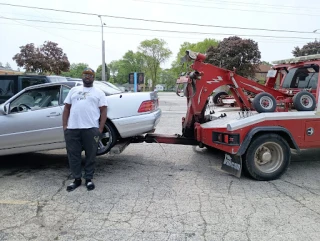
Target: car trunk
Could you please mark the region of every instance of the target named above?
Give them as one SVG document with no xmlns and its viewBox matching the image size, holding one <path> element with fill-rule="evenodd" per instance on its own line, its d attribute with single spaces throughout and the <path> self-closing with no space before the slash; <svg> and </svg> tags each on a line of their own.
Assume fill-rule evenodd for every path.
<svg viewBox="0 0 320 241">
<path fill-rule="evenodd" d="M 133 93 L 124 93 L 107 96 L 107 99 L 109 103 L 108 110 L 108 118 L 113 119 L 141 115 L 152 112 L 158 109 L 158 96 L 156 92 L 135 92 Z"/>
</svg>

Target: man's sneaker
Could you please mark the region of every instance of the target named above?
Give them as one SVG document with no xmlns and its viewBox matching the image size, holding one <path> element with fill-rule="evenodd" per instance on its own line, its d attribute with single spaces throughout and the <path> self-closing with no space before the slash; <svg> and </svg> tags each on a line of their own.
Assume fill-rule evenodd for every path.
<svg viewBox="0 0 320 241">
<path fill-rule="evenodd" d="M 72 183 L 68 185 L 66 190 L 69 192 L 74 190 L 81 185 L 82 181 L 81 179 L 75 179 L 73 183 L 72 181 Z"/>
<path fill-rule="evenodd" d="M 88 191 L 90 191 L 94 189 L 95 187 L 94 183 L 90 180 L 92 179 L 86 179 L 86 183 L 85 184 L 87 188 Z"/>
</svg>

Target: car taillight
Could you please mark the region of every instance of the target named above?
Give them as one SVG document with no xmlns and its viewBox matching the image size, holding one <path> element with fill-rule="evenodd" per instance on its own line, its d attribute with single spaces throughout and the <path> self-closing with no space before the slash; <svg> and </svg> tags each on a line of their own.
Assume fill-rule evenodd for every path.
<svg viewBox="0 0 320 241">
<path fill-rule="evenodd" d="M 212 140 L 213 142 L 225 144 L 230 145 L 239 145 L 240 141 L 240 136 L 239 134 L 235 134 L 223 133 L 213 132 L 212 135 Z"/>
<path fill-rule="evenodd" d="M 139 113 L 144 112 L 149 112 L 155 110 L 156 106 L 156 100 L 150 100 L 142 102 L 138 110 Z"/>
</svg>

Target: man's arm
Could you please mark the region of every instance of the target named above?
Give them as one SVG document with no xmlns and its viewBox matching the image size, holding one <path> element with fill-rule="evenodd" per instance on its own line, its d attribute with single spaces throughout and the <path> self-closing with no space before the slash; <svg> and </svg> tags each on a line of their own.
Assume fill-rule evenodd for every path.
<svg viewBox="0 0 320 241">
<path fill-rule="evenodd" d="M 99 129 L 100 133 L 102 133 L 104 128 L 105 123 L 107 119 L 107 106 L 101 106 L 103 107 L 99 107 L 100 111 L 100 124 Z"/>
<path fill-rule="evenodd" d="M 63 130 L 66 130 L 67 128 L 69 116 L 70 114 L 71 104 L 65 104 L 63 113 L 62 117 L 63 125 Z"/>
</svg>

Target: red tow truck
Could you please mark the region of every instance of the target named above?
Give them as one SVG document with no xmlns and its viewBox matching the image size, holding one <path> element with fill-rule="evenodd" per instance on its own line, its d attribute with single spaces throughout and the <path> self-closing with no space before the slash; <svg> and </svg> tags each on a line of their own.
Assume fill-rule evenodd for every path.
<svg viewBox="0 0 320 241">
<path fill-rule="evenodd" d="M 298 68 L 309 69 L 313 74 L 309 81 L 313 78 L 316 88 L 300 90 L 296 93 L 290 90 L 286 92 L 275 90 L 272 86 L 262 85 L 240 76 L 236 72 L 223 69 L 204 62 L 206 55 L 187 51 L 184 62 L 192 62 L 191 67 L 192 71 L 177 80 L 177 84 L 183 85 L 184 95 L 187 99 L 187 111 L 186 116 L 182 118 L 182 135 L 163 135 L 154 133 L 132 139 L 131 143 L 136 142 L 159 143 L 191 145 L 216 149 L 225 152 L 225 156 L 222 162 L 222 169 L 238 177 L 241 176 L 242 171 L 256 180 L 273 180 L 279 178 L 288 168 L 291 158 L 291 149 L 297 150 L 320 147 L 320 101 L 319 97 L 320 85 L 319 77 L 320 55 L 305 56 L 281 61 L 287 71 L 283 73 L 284 83 L 286 77 L 291 74 L 290 68 Z M 208 99 L 213 90 L 227 84 L 242 110 L 223 113 L 206 113 Z M 257 93 L 252 101 L 246 93 L 248 91 Z M 276 79 L 280 72 L 276 70 L 270 77 Z M 298 85 L 304 80 L 297 75 Z M 295 109 L 290 108 L 291 103 L 296 104 Z M 304 86 L 310 86 L 306 82 Z M 316 94 L 311 93 L 313 90 Z"/>
</svg>

